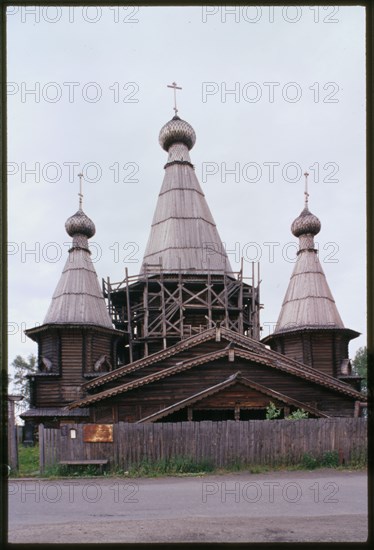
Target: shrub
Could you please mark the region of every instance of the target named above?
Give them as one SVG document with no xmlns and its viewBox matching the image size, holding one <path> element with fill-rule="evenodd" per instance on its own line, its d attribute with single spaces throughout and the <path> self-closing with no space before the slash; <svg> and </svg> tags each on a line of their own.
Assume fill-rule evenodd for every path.
<svg viewBox="0 0 374 550">
<path fill-rule="evenodd" d="M 293 412 L 284 419 L 289 420 L 295 420 L 304 419 L 308 418 L 309 415 L 308 412 L 307 412 L 302 409 L 297 409 L 297 410 Z"/>
<path fill-rule="evenodd" d="M 338 451 L 334 450 L 336 451 L 325 451 L 322 456 L 321 461 L 321 465 L 324 467 L 335 468 L 339 466 L 339 456 Z"/>
<path fill-rule="evenodd" d="M 266 409 L 266 419 L 269 420 L 274 419 L 279 417 L 281 413 L 281 410 L 276 408 L 275 404 L 272 402 L 271 401 L 269 405 Z"/>
<path fill-rule="evenodd" d="M 308 453 L 304 453 L 301 463 L 304 468 L 309 469 L 314 469 L 318 467 L 319 466 L 318 461 L 317 459 L 310 454 Z"/>
</svg>

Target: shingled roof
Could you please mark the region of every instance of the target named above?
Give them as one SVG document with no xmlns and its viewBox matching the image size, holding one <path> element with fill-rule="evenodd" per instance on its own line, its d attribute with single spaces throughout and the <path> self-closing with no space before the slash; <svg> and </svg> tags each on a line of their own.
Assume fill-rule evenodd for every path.
<svg viewBox="0 0 374 550">
<path fill-rule="evenodd" d="M 344 325 L 337 308 L 320 262 L 314 243 L 314 236 L 319 233 L 321 226 L 319 219 L 309 211 L 307 197 L 305 206 L 302 212 L 294 221 L 291 228 L 292 233 L 299 238 L 299 249 L 297 258 L 279 315 L 274 334 L 308 328 L 323 328 L 344 329 Z"/>
<path fill-rule="evenodd" d="M 52 298 L 51 303 L 44 320 L 44 324 L 69 324 L 92 325 L 113 329 L 113 327 L 92 261 L 88 245 L 88 239 L 95 234 L 95 226 L 80 208 L 77 213 L 66 221 L 66 229 L 69 235 L 73 237 L 73 242 L 63 271 Z"/>
<path fill-rule="evenodd" d="M 165 175 L 154 214 L 149 238 L 145 252 L 141 271 L 145 272 L 147 264 L 157 264 L 161 262 L 164 270 L 171 272 L 179 270 L 205 273 L 209 269 L 212 273 L 219 272 L 233 272 L 225 250 L 217 230 L 216 225 L 192 165 L 189 152 L 195 142 L 196 137 L 193 128 L 186 122 L 176 116 L 161 129 L 160 136 L 160 144 L 168 153 L 168 160 L 165 166 Z"/>
<path fill-rule="evenodd" d="M 139 372 L 139 377 L 128 382 L 123 382 L 115 386 L 86 397 L 70 404 L 68 408 L 73 408 L 87 406 L 103 400 L 132 390 L 190 369 L 197 366 L 206 364 L 224 357 L 229 357 L 230 351 L 229 347 L 187 359 L 178 362 L 178 354 L 181 350 L 181 343 L 142 359 L 131 365 L 118 369 L 118 374 L 115 370 L 85 385 L 92 388 L 95 382 L 112 383 L 115 378 L 126 377 L 126 372 Z M 357 399 L 361 398 L 361 394 L 345 383 L 333 377 L 323 373 L 274 351 L 267 349 L 266 346 L 248 337 L 244 336 L 225 328 L 219 328 L 219 335 L 231 342 L 240 346 L 234 352 L 238 357 L 273 368 L 336 391 L 340 393 Z M 141 369 L 152 363 L 162 362 L 166 353 L 169 357 L 175 354 L 176 362 L 173 366 L 164 368 L 145 376 L 141 376 Z M 209 329 L 199 336 L 208 339 L 214 339 L 214 329 Z M 200 342 L 195 336 L 187 345 L 194 346 Z"/>
</svg>

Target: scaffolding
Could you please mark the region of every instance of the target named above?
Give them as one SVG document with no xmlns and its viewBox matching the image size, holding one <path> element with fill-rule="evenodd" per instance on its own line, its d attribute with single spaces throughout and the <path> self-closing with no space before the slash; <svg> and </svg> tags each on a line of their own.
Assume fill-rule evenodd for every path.
<svg viewBox="0 0 374 550">
<path fill-rule="evenodd" d="M 259 264 L 257 264 L 257 281 L 255 281 L 255 266 L 252 262 L 252 277 L 243 277 L 243 262 L 238 273 L 214 272 L 195 273 L 191 268 L 187 271 L 180 268 L 164 271 L 161 261 L 157 264 L 146 264 L 142 273 L 131 277 L 125 269 L 125 279 L 118 283 L 112 283 L 109 277 L 103 280 L 103 291 L 114 326 L 125 333 L 125 346 L 119 358 L 124 363 L 128 363 L 160 350 L 213 326 L 219 325 L 258 340 L 260 339 L 260 279 Z"/>
</svg>

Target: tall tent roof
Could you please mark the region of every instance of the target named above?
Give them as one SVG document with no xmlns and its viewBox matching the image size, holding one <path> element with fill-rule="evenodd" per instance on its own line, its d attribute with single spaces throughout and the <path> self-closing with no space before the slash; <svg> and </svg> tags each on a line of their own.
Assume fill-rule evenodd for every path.
<svg viewBox="0 0 374 550">
<path fill-rule="evenodd" d="M 189 151 L 193 146 L 196 140 L 195 132 L 189 124 L 176 115 L 160 130 L 159 143 L 168 153 L 168 159 L 165 168 L 165 175 L 154 214 L 149 238 L 144 255 L 141 271 L 146 271 L 146 264 L 159 264 L 161 259 L 163 270 L 172 272 L 178 270 L 199 272 L 204 273 L 208 271 L 221 273 L 225 271 L 232 274 L 232 269 L 211 213 L 191 162 Z"/>
<path fill-rule="evenodd" d="M 299 238 L 299 249 L 297 258 L 279 316 L 274 334 L 304 328 L 345 328 L 340 316 L 320 262 L 314 244 L 314 236 L 319 233 L 321 226 L 319 219 L 309 211 L 307 198 L 304 208 L 300 215 L 295 219 L 291 227 L 292 233 Z"/>
<path fill-rule="evenodd" d="M 69 255 L 53 296 L 43 324 L 70 324 L 93 325 L 113 329 L 112 324 L 91 258 L 87 240 L 95 234 L 95 227 L 92 221 L 86 215 L 80 207 L 77 212 L 67 220 L 65 225 L 67 232 L 73 239 L 72 246 L 69 251 Z"/>
</svg>

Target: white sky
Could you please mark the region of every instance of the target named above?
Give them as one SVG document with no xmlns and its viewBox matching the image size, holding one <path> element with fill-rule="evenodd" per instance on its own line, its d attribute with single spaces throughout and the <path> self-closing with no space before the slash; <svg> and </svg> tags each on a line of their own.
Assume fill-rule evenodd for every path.
<svg viewBox="0 0 374 550">
<path fill-rule="evenodd" d="M 245 275 L 250 276 L 250 259 L 261 259 L 263 336 L 268 335 L 278 316 L 294 263 L 297 241 L 290 232 L 290 225 L 303 209 L 304 171 L 309 170 L 310 210 L 320 218 L 323 227 L 317 238 L 321 262 L 345 326 L 363 333 L 350 344 L 350 357 L 366 342 L 365 85 L 365 13 L 363 7 L 239 8 L 231 15 L 222 7 L 205 14 L 202 7 L 81 8 L 39 8 L 33 13 L 17 6 L 8 10 L 8 98 L 9 226 L 9 363 L 18 354 L 36 353 L 36 345 L 24 336 L 23 330 L 42 323 L 67 256 L 69 238 L 64 229 L 65 220 L 78 209 L 78 173 L 82 168 L 87 181 L 84 185 L 84 209 L 97 226 L 92 255 L 99 278 L 110 276 L 112 281 L 123 280 L 125 266 L 132 275 L 139 271 L 168 155 L 158 145 L 158 130 L 174 115 L 172 92 L 165 86 L 175 80 L 184 90 L 178 93 L 179 115 L 194 127 L 198 139 L 190 155 L 222 239 L 226 244 L 233 269 L 240 270 L 240 255 L 244 256 Z M 226 173 L 237 165 L 238 175 Z M 274 168 L 274 179 L 270 177 L 270 162 Z M 236 88 L 238 95 L 225 93 Z M 36 175 L 26 171 L 36 169 Z"/>
</svg>

